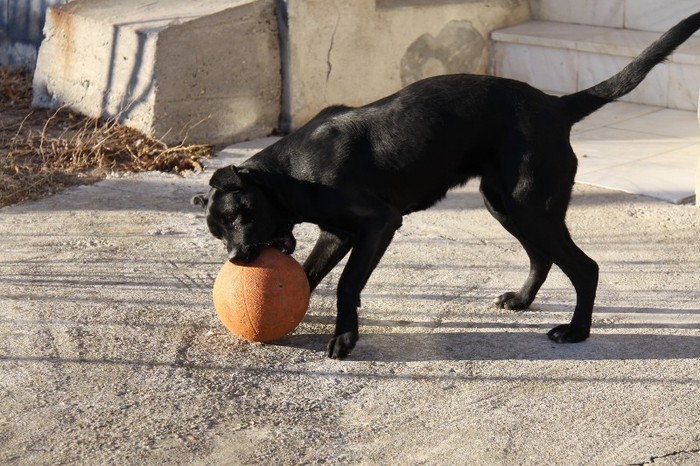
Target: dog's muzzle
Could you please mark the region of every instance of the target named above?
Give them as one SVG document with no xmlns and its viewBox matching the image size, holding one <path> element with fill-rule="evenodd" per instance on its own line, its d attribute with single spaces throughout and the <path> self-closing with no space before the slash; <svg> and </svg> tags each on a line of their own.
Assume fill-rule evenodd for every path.
<svg viewBox="0 0 700 466">
<path fill-rule="evenodd" d="M 228 256 L 228 260 L 235 264 L 247 264 L 251 262 L 259 255 L 260 251 L 260 246 L 256 245 L 252 245 L 244 247 L 233 248 L 229 251 Z"/>
</svg>

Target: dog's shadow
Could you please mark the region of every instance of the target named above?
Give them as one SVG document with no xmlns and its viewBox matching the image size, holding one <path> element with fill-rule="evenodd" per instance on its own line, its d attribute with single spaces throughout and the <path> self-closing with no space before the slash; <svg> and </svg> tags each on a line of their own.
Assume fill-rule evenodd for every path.
<svg viewBox="0 0 700 466">
<path fill-rule="evenodd" d="M 594 334 L 585 342 L 574 344 L 556 344 L 547 339 L 546 332 L 530 332 L 514 331 L 510 332 L 404 333 L 363 333 L 351 357 L 352 360 L 398 362 L 482 360 L 657 360 L 700 358 L 700 337 L 685 335 L 631 334 Z M 315 334 L 294 334 L 282 340 L 276 344 L 314 351 L 324 347 L 330 336 Z"/>
<path fill-rule="evenodd" d="M 379 326 L 365 320 L 361 325 L 359 341 L 350 358 L 361 361 L 409 362 L 424 361 L 501 360 L 659 360 L 700 358 L 700 332 L 677 334 L 676 329 L 700 329 L 700 324 L 659 325 L 656 329 L 651 323 L 644 328 L 609 325 L 594 326 L 591 337 L 584 342 L 573 344 L 558 344 L 547 339 L 547 326 L 525 327 L 500 324 L 489 327 L 465 323 L 452 323 L 444 327 L 437 325 L 417 331 L 405 326 L 405 322 L 396 323 L 395 327 L 401 331 L 381 331 L 392 327 L 391 323 L 383 323 L 382 329 L 374 330 Z M 329 338 L 328 334 L 295 333 L 275 344 L 314 351 L 323 349 Z"/>
</svg>

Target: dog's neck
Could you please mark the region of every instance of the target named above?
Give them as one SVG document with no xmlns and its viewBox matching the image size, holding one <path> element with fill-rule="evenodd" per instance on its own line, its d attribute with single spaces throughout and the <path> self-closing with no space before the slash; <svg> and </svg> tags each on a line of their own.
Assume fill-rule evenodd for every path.
<svg viewBox="0 0 700 466">
<path fill-rule="evenodd" d="M 349 198 L 361 197 L 359 193 L 349 194 L 341 190 L 316 182 L 298 179 L 287 174 L 251 169 L 249 173 L 252 181 L 262 190 L 276 210 L 277 219 L 290 224 L 312 223 L 333 228 L 338 227 L 342 229 L 347 223 L 352 221 L 351 217 L 356 217 L 356 213 L 341 212 L 337 210 L 337 205 L 357 205 L 356 199 Z"/>
</svg>

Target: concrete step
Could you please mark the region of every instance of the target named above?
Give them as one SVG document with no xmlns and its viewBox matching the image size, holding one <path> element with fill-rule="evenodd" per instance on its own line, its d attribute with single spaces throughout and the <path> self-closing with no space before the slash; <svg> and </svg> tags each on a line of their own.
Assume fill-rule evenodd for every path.
<svg viewBox="0 0 700 466">
<path fill-rule="evenodd" d="M 570 23 L 656 32 L 664 32 L 682 19 L 700 10 L 700 5 L 697 0 L 584 0 L 530 0 L 533 19 L 539 20 Z"/>
<path fill-rule="evenodd" d="M 220 143 L 268 135 L 276 128 L 280 112 L 281 78 L 278 34 L 274 0 L 209 0 L 205 2 L 186 0 L 150 1 L 136 0 L 77 0 L 49 10 L 34 78 L 34 104 L 43 107 L 65 106 L 94 117 L 115 118 L 149 136 L 175 143 L 185 140 L 189 142 Z"/>
<path fill-rule="evenodd" d="M 491 71 L 494 75 L 521 80 L 545 91 L 556 93 L 570 93 L 587 88 L 615 74 L 661 35 L 657 32 L 637 31 L 607 27 L 536 20 L 492 32 L 493 49 Z M 620 100 L 681 110 L 697 111 L 700 85 L 700 38 L 693 37 L 679 48 L 673 56 L 664 64 L 657 66 L 637 89 Z"/>
</svg>

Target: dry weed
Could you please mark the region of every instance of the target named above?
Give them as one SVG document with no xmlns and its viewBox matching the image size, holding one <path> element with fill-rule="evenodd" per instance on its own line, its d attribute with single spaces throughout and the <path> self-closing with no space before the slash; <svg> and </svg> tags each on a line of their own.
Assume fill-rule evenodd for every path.
<svg viewBox="0 0 700 466">
<path fill-rule="evenodd" d="M 0 68 L 0 207 L 52 193 L 70 185 L 96 181 L 113 172 L 136 172 L 158 170 L 178 173 L 203 170 L 198 160 L 212 155 L 212 147 L 205 145 L 180 145 L 171 147 L 161 141 L 144 137 L 137 131 L 118 124 L 113 120 L 106 121 L 82 116 L 65 109 L 51 111 L 31 109 L 31 78 L 25 73 Z"/>
</svg>

